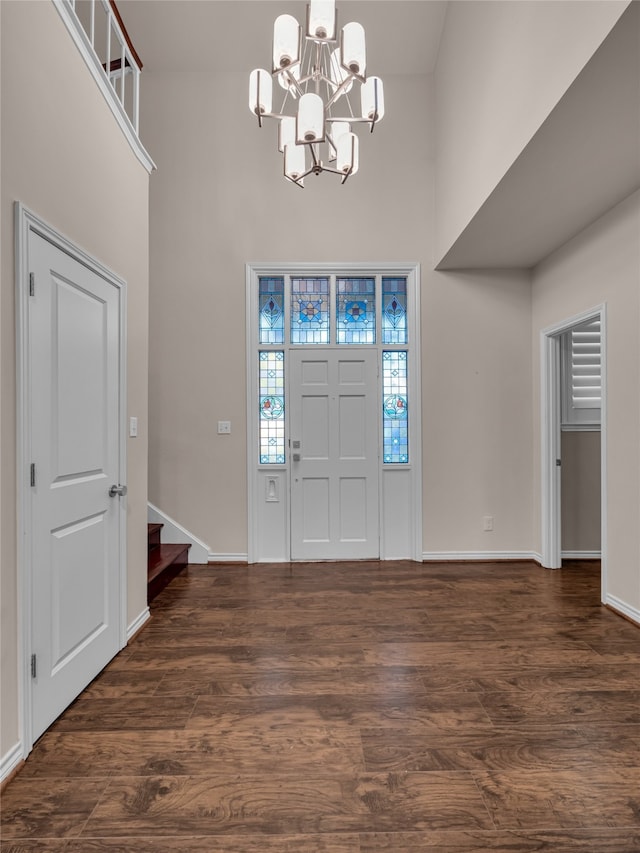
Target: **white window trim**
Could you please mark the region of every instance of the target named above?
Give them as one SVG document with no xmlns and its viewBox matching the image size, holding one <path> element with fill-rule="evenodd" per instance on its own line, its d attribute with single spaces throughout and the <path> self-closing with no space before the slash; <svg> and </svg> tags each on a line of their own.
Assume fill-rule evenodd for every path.
<svg viewBox="0 0 640 853">
<path fill-rule="evenodd" d="M 288 475 L 289 461 L 284 465 L 260 465 L 257 459 L 259 420 L 256 402 L 258 393 L 256 364 L 258 351 L 264 347 L 258 344 L 258 282 L 260 276 L 292 275 L 309 276 L 345 275 L 355 277 L 398 275 L 407 277 L 408 391 L 410 401 L 409 414 L 410 463 L 390 463 L 380 466 L 381 471 L 397 468 L 413 472 L 411 502 L 413 513 L 411 524 L 413 532 L 411 550 L 415 561 L 422 562 L 422 504 L 421 363 L 420 264 L 415 262 L 356 262 L 336 263 L 248 262 L 245 269 L 246 299 L 247 441 L 247 478 L 248 494 L 247 519 L 248 563 L 259 562 L 257 501 L 259 497 L 258 475 L 267 468 L 270 472 Z M 381 528 L 380 559 L 384 559 L 384 545 Z M 288 306 L 285 306 L 285 324 L 288 320 Z M 394 345 L 384 345 L 385 349 L 393 349 Z M 278 349 L 279 345 L 269 345 L 269 348 Z"/>
</svg>

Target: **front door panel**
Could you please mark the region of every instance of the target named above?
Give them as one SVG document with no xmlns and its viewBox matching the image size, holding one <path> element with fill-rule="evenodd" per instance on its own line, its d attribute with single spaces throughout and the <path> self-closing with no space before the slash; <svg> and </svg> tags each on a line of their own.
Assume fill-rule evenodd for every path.
<svg viewBox="0 0 640 853">
<path fill-rule="evenodd" d="M 291 350 L 290 361 L 290 432 L 292 439 L 291 460 L 291 554 L 293 560 L 370 559 L 379 557 L 378 483 L 377 352 L 371 349 L 324 349 Z"/>
</svg>

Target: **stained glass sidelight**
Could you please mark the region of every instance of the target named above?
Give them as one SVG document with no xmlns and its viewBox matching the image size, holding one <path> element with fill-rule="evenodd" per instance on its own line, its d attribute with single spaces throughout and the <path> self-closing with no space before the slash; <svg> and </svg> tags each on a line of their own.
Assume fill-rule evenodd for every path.
<svg viewBox="0 0 640 853">
<path fill-rule="evenodd" d="M 259 428 L 260 434 L 260 464 L 285 464 L 285 448 L 284 355 L 284 351 L 261 351 L 259 355 L 259 396 L 260 418 Z"/>
<path fill-rule="evenodd" d="M 407 375 L 407 351 L 383 351 L 382 357 L 383 407 L 383 463 L 409 463 L 408 449 Z"/>
<path fill-rule="evenodd" d="M 284 344 L 284 277 L 270 277 L 260 276 L 259 281 L 259 343 L 264 344 Z"/>
<path fill-rule="evenodd" d="M 407 277 L 382 277 L 382 344 L 397 344 L 401 345 L 407 343 Z"/>
<path fill-rule="evenodd" d="M 291 278 L 291 344 L 329 344 L 329 279 L 325 277 L 316 278 Z"/>
<path fill-rule="evenodd" d="M 336 339 L 338 344 L 374 344 L 376 336 L 375 311 L 375 278 L 338 278 L 336 284 Z"/>
</svg>

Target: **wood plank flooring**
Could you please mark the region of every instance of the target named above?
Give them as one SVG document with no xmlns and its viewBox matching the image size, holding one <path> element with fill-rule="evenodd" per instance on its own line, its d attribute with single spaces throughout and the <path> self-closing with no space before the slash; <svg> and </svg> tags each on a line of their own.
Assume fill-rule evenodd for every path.
<svg viewBox="0 0 640 853">
<path fill-rule="evenodd" d="M 430 564 L 375 562 L 241 567 L 191 566 L 154 601 L 151 621 L 39 741 L 24 767 L 3 793 L 1 850 L 6 853 L 392 853 L 638 853 L 640 849 L 640 629 L 599 605 L 599 564 L 574 562 L 552 573 L 530 563 Z"/>
</svg>

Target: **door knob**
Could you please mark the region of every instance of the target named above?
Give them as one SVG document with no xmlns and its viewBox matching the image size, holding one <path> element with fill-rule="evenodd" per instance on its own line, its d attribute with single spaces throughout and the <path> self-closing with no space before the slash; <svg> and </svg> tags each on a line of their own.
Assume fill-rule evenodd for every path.
<svg viewBox="0 0 640 853">
<path fill-rule="evenodd" d="M 127 494 L 127 485 L 117 485 L 113 484 L 110 488 L 108 493 L 111 498 L 115 497 L 116 495 L 123 496 Z"/>
</svg>

